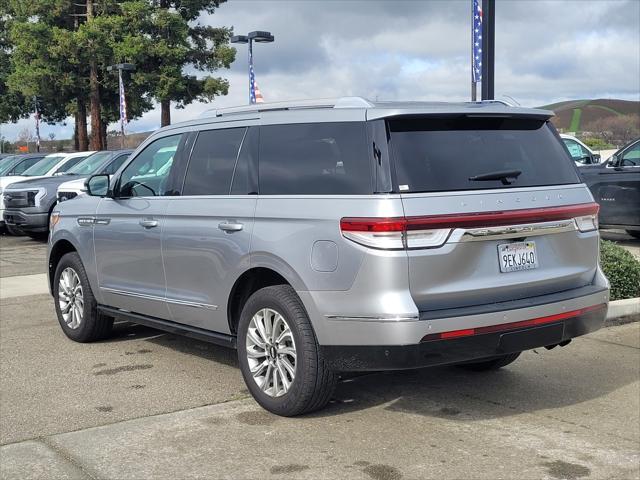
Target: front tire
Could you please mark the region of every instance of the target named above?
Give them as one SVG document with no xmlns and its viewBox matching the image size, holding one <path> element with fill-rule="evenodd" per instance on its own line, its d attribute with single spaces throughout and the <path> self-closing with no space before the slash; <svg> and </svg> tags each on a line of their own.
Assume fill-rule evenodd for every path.
<svg viewBox="0 0 640 480">
<path fill-rule="evenodd" d="M 114 319 L 98 313 L 97 303 L 90 286 L 82 261 L 76 251 L 65 254 L 60 260 L 55 271 L 53 286 L 53 294 L 55 302 L 55 307 L 59 322 L 65 335 L 72 340 L 83 343 L 103 339 L 111 333 Z"/>
<path fill-rule="evenodd" d="M 330 399 L 337 381 L 337 375 L 327 367 L 318 344 L 310 321 L 302 303 L 293 289 L 287 285 L 277 285 L 263 288 L 255 292 L 244 305 L 238 327 L 238 353 L 240 368 L 247 386 L 256 401 L 267 410 L 280 416 L 293 416 L 311 412 L 324 407 Z"/>
</svg>

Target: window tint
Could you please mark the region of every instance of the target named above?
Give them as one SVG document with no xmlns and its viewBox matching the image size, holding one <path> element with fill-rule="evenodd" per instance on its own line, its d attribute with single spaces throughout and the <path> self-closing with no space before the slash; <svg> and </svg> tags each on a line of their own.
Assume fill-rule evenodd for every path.
<svg viewBox="0 0 640 480">
<path fill-rule="evenodd" d="M 367 146 L 365 123 L 356 122 L 345 122 L 341 123 L 330 123 L 275 125 L 261 127 L 260 138 L 259 181 L 261 194 L 369 194 L 373 192 L 372 183 L 372 168 Z"/>
<path fill-rule="evenodd" d="M 239 149 L 246 131 L 245 127 L 228 129 L 203 131 L 199 132 L 187 169 L 182 195 L 228 195 Z"/>
<path fill-rule="evenodd" d="M 38 176 L 47 174 L 63 157 L 63 155 L 50 155 L 45 157 L 30 167 L 23 171 L 24 176 Z"/>
<path fill-rule="evenodd" d="M 75 157 L 73 158 L 68 160 L 55 171 L 54 174 L 57 173 L 62 173 L 66 172 L 71 168 L 82 161 L 83 160 L 88 157 Z"/>
<path fill-rule="evenodd" d="M 125 169 L 119 179 L 119 196 L 125 197 L 140 196 L 158 196 L 163 194 L 166 187 L 174 157 L 178 148 L 182 135 L 174 135 L 156 140 L 149 144 Z"/>
<path fill-rule="evenodd" d="M 114 160 L 107 164 L 100 173 L 105 174 L 111 175 L 115 173 L 129 156 L 129 153 L 117 156 Z"/>
<path fill-rule="evenodd" d="M 625 152 L 622 157 L 621 166 L 625 167 L 628 166 L 640 166 L 640 143 L 637 143 Z"/>
<path fill-rule="evenodd" d="M 253 194 L 257 193 L 257 179 L 255 175 L 257 167 L 257 163 L 259 142 L 259 127 L 255 126 L 249 128 L 243 141 L 234 173 L 232 183 L 231 194 L 236 195 L 240 195 Z"/>
<path fill-rule="evenodd" d="M 37 157 L 33 158 L 26 159 L 16 165 L 12 170 L 12 175 L 20 175 L 24 173 L 28 169 L 43 159 L 43 157 Z"/>
<path fill-rule="evenodd" d="M 389 120 L 392 148 L 399 192 L 426 192 L 538 186 L 579 183 L 575 166 L 550 127 L 544 121 L 532 119 L 502 118 L 479 118 L 458 117 L 454 118 L 422 118 Z M 487 174 L 519 171 L 517 178 L 509 177 L 505 186 L 500 178 L 486 178 Z"/>
<path fill-rule="evenodd" d="M 71 174 L 80 175 L 90 175 L 98 172 L 95 171 L 112 155 L 112 152 L 106 151 L 102 151 L 90 155 L 73 167 L 69 169 L 67 173 Z"/>
<path fill-rule="evenodd" d="M 590 153 L 581 145 L 577 142 L 571 139 L 563 139 L 563 141 L 567 147 L 571 156 L 573 160 L 582 163 L 587 163 L 585 157 L 590 157 Z"/>
</svg>

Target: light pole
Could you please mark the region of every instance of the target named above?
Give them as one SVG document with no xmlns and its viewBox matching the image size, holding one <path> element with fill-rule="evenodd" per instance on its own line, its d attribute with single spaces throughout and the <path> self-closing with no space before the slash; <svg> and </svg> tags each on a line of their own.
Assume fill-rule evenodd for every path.
<svg viewBox="0 0 640 480">
<path fill-rule="evenodd" d="M 137 68 L 134 64 L 128 63 L 121 63 L 113 65 L 107 67 L 107 71 L 117 70 L 119 78 L 119 108 L 120 116 L 121 138 L 121 147 L 125 149 L 125 123 L 127 123 L 126 103 L 124 86 L 122 74 L 123 70 L 129 71 L 133 71 Z"/>
<path fill-rule="evenodd" d="M 253 61 L 252 46 L 254 41 L 260 43 L 270 43 L 274 41 L 274 36 L 269 31 L 253 31 L 245 35 L 231 36 L 231 43 L 248 43 L 249 78 L 249 104 L 256 104 L 255 79 L 255 75 L 253 67 Z"/>
</svg>

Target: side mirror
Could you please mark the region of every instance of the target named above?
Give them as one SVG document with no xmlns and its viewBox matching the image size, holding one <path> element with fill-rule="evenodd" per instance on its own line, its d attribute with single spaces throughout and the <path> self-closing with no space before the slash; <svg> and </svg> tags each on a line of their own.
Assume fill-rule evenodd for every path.
<svg viewBox="0 0 640 480">
<path fill-rule="evenodd" d="M 85 183 L 87 194 L 91 196 L 96 196 L 103 197 L 107 196 L 109 189 L 109 184 L 110 176 L 106 174 L 98 174 L 90 177 Z"/>
<path fill-rule="evenodd" d="M 593 156 L 593 163 L 601 163 L 602 159 L 600 154 L 594 153 Z"/>
</svg>

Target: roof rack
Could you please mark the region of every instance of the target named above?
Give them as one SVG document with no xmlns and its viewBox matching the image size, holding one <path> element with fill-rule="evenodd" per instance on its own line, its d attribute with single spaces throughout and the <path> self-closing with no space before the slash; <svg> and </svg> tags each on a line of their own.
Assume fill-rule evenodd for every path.
<svg viewBox="0 0 640 480">
<path fill-rule="evenodd" d="M 211 109 L 204 112 L 200 117 L 218 117 L 228 115 L 257 113 L 267 111 L 289 110 L 331 108 L 371 108 L 375 104 L 361 97 L 342 97 L 335 99 L 317 99 L 279 102 L 264 103 L 218 109 Z"/>
</svg>

